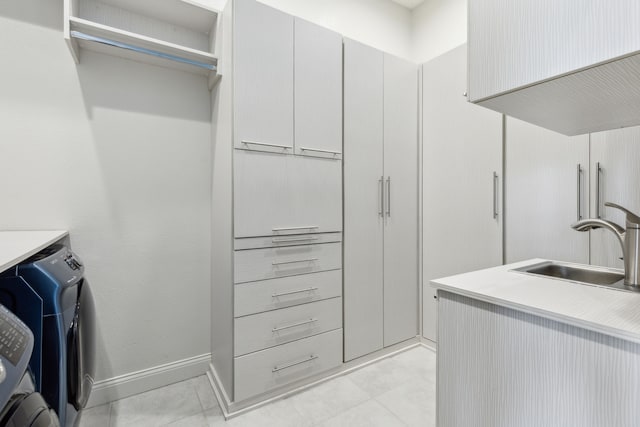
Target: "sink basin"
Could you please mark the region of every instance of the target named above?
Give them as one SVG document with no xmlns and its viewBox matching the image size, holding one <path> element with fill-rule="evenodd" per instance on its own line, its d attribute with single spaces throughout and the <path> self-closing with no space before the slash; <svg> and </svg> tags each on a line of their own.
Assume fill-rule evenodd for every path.
<svg viewBox="0 0 640 427">
<path fill-rule="evenodd" d="M 601 267 L 585 266 L 554 261 L 547 261 L 511 270 L 533 275 L 542 276 L 584 284 L 594 285 L 623 290 L 638 291 L 635 287 L 624 286 L 624 274 L 618 270 Z"/>
</svg>

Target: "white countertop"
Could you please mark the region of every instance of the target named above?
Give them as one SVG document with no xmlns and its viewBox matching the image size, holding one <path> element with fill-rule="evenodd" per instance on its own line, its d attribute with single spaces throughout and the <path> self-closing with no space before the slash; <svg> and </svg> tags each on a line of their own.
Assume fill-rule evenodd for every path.
<svg viewBox="0 0 640 427">
<path fill-rule="evenodd" d="M 440 289 L 490 303 L 514 309 L 635 342 L 640 344 L 640 293 L 610 289 L 520 273 L 508 270 L 546 261 L 541 259 L 533 259 L 525 261 L 448 277 L 431 281 L 431 286 Z"/>
<path fill-rule="evenodd" d="M 0 231 L 0 272 L 1 272 L 19 263 L 59 240 L 68 235 L 67 231 L 54 230 L 56 231 Z"/>
</svg>

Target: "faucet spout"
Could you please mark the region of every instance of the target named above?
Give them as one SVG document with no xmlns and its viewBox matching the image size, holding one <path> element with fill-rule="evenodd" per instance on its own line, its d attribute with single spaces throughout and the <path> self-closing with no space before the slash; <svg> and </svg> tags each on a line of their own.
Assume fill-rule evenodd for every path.
<svg viewBox="0 0 640 427">
<path fill-rule="evenodd" d="M 625 285 L 636 287 L 640 287 L 640 217 L 622 206 L 612 203 L 606 202 L 605 206 L 612 207 L 620 210 L 626 214 L 626 229 L 610 221 L 596 218 L 586 219 L 576 222 L 570 226 L 578 231 L 587 231 L 591 229 L 603 228 L 608 230 L 615 234 L 622 248 L 625 273 Z"/>
<path fill-rule="evenodd" d="M 593 229 L 603 228 L 608 230 L 615 234 L 621 246 L 624 255 L 625 249 L 625 229 L 613 222 L 601 219 L 591 218 L 593 219 L 587 219 L 581 220 L 571 225 L 572 228 L 578 231 L 587 231 Z"/>
</svg>

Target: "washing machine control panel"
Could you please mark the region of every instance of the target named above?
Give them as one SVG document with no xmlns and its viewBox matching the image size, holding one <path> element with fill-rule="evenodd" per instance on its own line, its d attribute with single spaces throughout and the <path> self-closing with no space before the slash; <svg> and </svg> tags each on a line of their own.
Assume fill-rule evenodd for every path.
<svg viewBox="0 0 640 427">
<path fill-rule="evenodd" d="M 22 379 L 26 371 L 28 363 L 32 353 L 34 341 L 33 335 L 31 331 L 20 319 L 4 306 L 0 304 L 0 408 L 4 408 L 10 398 L 15 392 L 16 387 Z"/>
<path fill-rule="evenodd" d="M 78 256 L 65 246 L 52 246 L 58 250 L 39 260 L 33 263 L 63 286 L 71 286 L 76 284 L 82 279 L 84 271 L 84 267 Z"/>
<path fill-rule="evenodd" d="M 75 256 L 71 253 L 70 253 L 64 257 L 64 260 L 67 265 L 73 270 L 79 270 L 82 266 Z"/>
<path fill-rule="evenodd" d="M 17 366 L 21 359 L 24 352 L 27 347 L 29 339 L 29 333 L 27 327 L 21 322 L 3 306 L 0 306 L 0 355 L 10 362 L 12 365 Z M 6 369 L 5 374 L 6 377 Z"/>
</svg>

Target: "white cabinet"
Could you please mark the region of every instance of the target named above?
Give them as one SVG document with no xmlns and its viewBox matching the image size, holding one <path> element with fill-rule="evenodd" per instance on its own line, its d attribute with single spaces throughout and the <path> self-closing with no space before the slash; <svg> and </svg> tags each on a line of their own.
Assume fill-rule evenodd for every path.
<svg viewBox="0 0 640 427">
<path fill-rule="evenodd" d="M 234 375 L 236 400 L 241 400 L 256 396 L 278 387 L 296 382 L 330 369 L 341 365 L 342 330 L 338 329 L 311 337 L 252 353 L 236 358 Z"/>
<path fill-rule="evenodd" d="M 335 232 L 342 230 L 342 178 L 341 162 L 337 160 L 323 159 L 240 150 L 236 150 L 234 157 L 234 230 L 236 238 L 312 233 Z"/>
<path fill-rule="evenodd" d="M 351 40 L 345 40 L 344 69 L 344 273 L 344 328 L 345 342 L 344 351 L 346 361 L 382 348 L 383 344 L 383 236 L 384 216 L 383 209 L 383 53 Z"/>
<path fill-rule="evenodd" d="M 294 55 L 295 73 L 295 154 L 321 157 L 340 158 L 342 151 L 342 35 L 298 18 L 295 18 L 295 46 Z"/>
<path fill-rule="evenodd" d="M 418 251 L 418 143 L 417 139 L 418 125 L 418 69 L 417 65 L 385 53 L 384 58 L 384 142 L 383 146 L 384 158 L 385 191 L 384 262 L 383 310 L 384 326 L 384 347 L 415 337 L 417 333 L 418 313 Z"/>
<path fill-rule="evenodd" d="M 580 218 L 589 218 L 589 174 L 591 169 L 589 165 L 589 135 L 570 137 L 509 117 L 506 122 L 506 206 L 505 247 L 507 263 L 534 258 L 544 258 L 589 264 L 589 233 L 576 232 L 569 226 Z"/>
<path fill-rule="evenodd" d="M 636 23 L 640 20 L 640 4 L 635 0 L 619 0 L 611 3 L 598 0 L 567 0 L 563 1 L 543 0 L 469 0 L 469 100 L 504 113 L 567 135 L 576 135 L 640 123 L 640 38 Z"/>
<path fill-rule="evenodd" d="M 344 248 L 345 360 L 353 359 L 416 335 L 417 323 L 417 71 L 417 66 L 351 40 L 345 40 L 344 67 L 344 223 Z"/>
<path fill-rule="evenodd" d="M 266 312 L 255 315 L 236 318 L 235 323 L 235 355 L 239 356 L 305 338 L 342 327 L 342 303 L 341 298 L 333 298 L 306 304 L 299 305 L 280 310 Z"/>
<path fill-rule="evenodd" d="M 240 283 L 298 275 L 340 269 L 342 256 L 340 243 L 327 243 L 325 244 L 310 244 L 284 247 L 262 248 L 235 251 L 234 263 L 235 267 L 235 283 Z"/>
<path fill-rule="evenodd" d="M 437 307 L 434 290 L 429 286 L 429 281 L 436 278 L 502 264 L 502 115 L 466 102 L 464 95 L 466 81 L 466 46 L 461 46 L 422 65 L 423 108 L 423 335 L 432 341 L 436 340 Z"/>
<path fill-rule="evenodd" d="M 506 236 L 505 240 L 506 262 L 512 262 L 536 257 L 612 267 L 623 268 L 622 253 L 618 239 L 606 230 L 598 229 L 587 232 L 578 232 L 569 227 L 579 218 L 601 218 L 615 222 L 624 227 L 624 215 L 615 209 L 603 206 L 605 202 L 613 202 L 640 213 L 640 194 L 637 190 L 637 184 L 640 180 L 640 127 L 627 128 L 569 137 L 508 117 L 506 129 L 506 172 L 507 176 L 506 197 Z"/>
<path fill-rule="evenodd" d="M 234 0 L 234 106 L 235 110 L 234 125 L 235 148 L 270 150 L 289 153 L 293 153 L 294 81 L 294 17 L 253 0 Z"/>
<path fill-rule="evenodd" d="M 634 127 L 591 134 L 591 217 L 598 217 L 615 222 L 625 228 L 625 215 L 616 209 L 604 206 L 604 202 L 611 202 L 624 206 L 636 214 L 640 214 L 640 192 L 638 188 L 640 181 L 640 127 Z M 616 237 L 607 230 L 599 229 L 590 231 L 590 236 L 591 264 L 623 268 L 622 251 Z M 600 194 L 596 194 L 599 188 Z"/>
<path fill-rule="evenodd" d="M 261 281 L 249 282 L 235 285 L 234 308 L 235 317 L 244 316 L 312 302 L 340 296 L 342 292 L 342 270 L 329 270 L 313 274 L 297 275 Z"/>
<path fill-rule="evenodd" d="M 254 0 L 235 0 L 234 54 L 235 90 L 235 147 L 242 149 L 329 158 L 340 159 L 342 148 L 342 38 L 340 34 L 274 9 Z"/>
<path fill-rule="evenodd" d="M 212 274 L 212 375 L 230 413 L 263 400 L 292 390 L 324 371 L 340 366 L 342 359 L 342 112 L 342 43 L 339 35 L 288 15 L 254 0 L 234 0 L 227 3 L 223 12 L 223 43 L 221 63 L 225 63 L 225 76 L 212 92 L 213 169 Z"/>
</svg>

